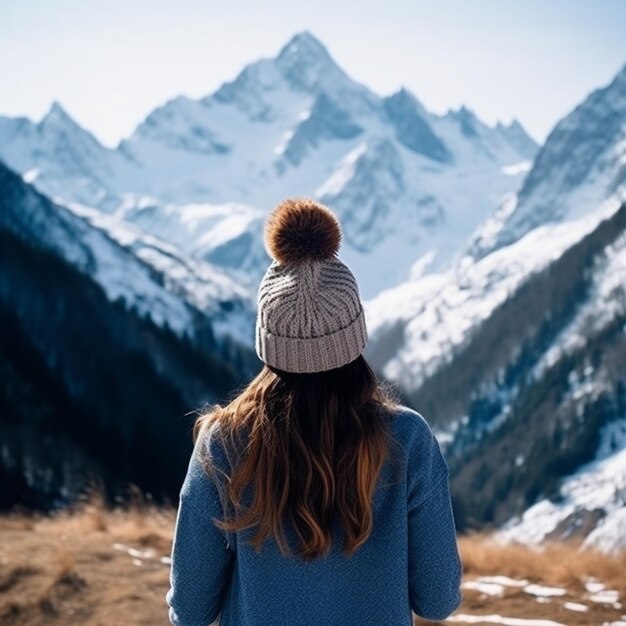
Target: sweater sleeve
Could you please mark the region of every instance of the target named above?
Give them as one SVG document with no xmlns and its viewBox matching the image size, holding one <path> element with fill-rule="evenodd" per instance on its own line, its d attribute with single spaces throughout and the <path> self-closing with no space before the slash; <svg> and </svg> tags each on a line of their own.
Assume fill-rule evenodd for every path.
<svg viewBox="0 0 626 626">
<path fill-rule="evenodd" d="M 409 458 L 408 493 L 409 571 L 409 595 L 411 610 L 421 617 L 431 620 L 444 620 L 459 607 L 462 599 L 461 586 L 463 570 L 456 539 L 456 532 L 449 486 L 449 470 L 437 440 L 430 428 L 426 428 L 419 440 L 419 445 L 413 446 L 412 454 Z"/>
<path fill-rule="evenodd" d="M 207 626 L 218 618 L 229 585 L 234 561 L 234 552 L 228 545 L 227 535 L 212 523 L 212 518 L 222 518 L 223 512 L 218 490 L 214 480 L 206 474 L 198 457 L 199 447 L 207 444 L 208 435 L 197 439 L 181 491 L 174 532 L 171 556 L 170 587 L 166 595 L 170 623 L 179 626 Z"/>
</svg>

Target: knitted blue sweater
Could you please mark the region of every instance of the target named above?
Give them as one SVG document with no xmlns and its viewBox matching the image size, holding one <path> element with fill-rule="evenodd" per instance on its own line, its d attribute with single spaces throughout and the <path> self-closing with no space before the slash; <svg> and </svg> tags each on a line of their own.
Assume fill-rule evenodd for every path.
<svg viewBox="0 0 626 626">
<path fill-rule="evenodd" d="M 204 446 L 218 464 L 225 463 L 225 456 L 209 430 L 197 441 L 181 491 L 171 557 L 170 588 L 166 595 L 170 624 L 182 626 L 207 626 L 219 618 L 218 624 L 228 626 L 347 626 L 351 625 L 408 626 L 412 624 L 411 611 L 429 620 L 443 620 L 460 605 L 462 568 L 458 551 L 450 497 L 448 468 L 437 441 L 425 419 L 412 409 L 402 406 L 393 415 L 392 434 L 404 451 L 393 459 L 401 464 L 400 480 L 389 461 L 384 465 L 373 501 L 373 531 L 366 543 L 349 558 L 341 555 L 339 541 L 334 541 L 331 553 L 308 563 L 284 557 L 273 539 L 267 540 L 259 554 L 241 540 L 253 535 L 255 528 L 229 534 L 209 522 L 212 517 L 222 517 L 220 494 L 213 479 L 205 474 L 197 457 L 199 446 Z M 289 528 L 285 525 L 286 536 L 290 538 Z"/>
</svg>

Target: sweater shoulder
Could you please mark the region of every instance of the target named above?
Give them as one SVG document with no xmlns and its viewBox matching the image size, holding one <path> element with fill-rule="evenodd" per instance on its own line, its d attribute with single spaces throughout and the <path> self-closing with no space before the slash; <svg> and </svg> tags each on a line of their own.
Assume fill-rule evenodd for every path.
<svg viewBox="0 0 626 626">
<path fill-rule="evenodd" d="M 435 436 L 426 418 L 419 412 L 405 405 L 401 404 L 397 406 L 394 416 L 394 424 L 396 432 L 408 446 L 421 444 L 427 446 L 431 445 Z"/>
<path fill-rule="evenodd" d="M 449 469 L 446 461 L 442 453 L 440 445 L 431 427 L 423 415 L 410 407 L 399 405 L 394 416 L 395 433 L 396 439 L 400 441 L 405 451 L 405 462 L 408 482 L 416 493 L 429 494 L 441 484 L 449 475 Z"/>
</svg>

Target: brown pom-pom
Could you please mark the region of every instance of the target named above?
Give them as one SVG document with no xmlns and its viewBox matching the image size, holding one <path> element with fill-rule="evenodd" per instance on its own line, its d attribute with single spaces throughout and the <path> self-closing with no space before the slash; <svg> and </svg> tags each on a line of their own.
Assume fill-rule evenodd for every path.
<svg viewBox="0 0 626 626">
<path fill-rule="evenodd" d="M 314 200 L 306 198 L 290 198 L 281 202 L 271 213 L 266 224 L 265 233 L 265 246 L 269 254 L 280 264 L 293 265 L 308 261 L 320 261 L 330 258 L 338 252 L 342 236 L 340 223 L 330 209 Z"/>
</svg>

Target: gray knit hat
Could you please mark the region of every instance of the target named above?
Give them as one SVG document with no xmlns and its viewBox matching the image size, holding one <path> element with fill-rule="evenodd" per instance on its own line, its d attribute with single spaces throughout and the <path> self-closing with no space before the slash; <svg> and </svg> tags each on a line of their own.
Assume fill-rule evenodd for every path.
<svg viewBox="0 0 626 626">
<path fill-rule="evenodd" d="M 363 351 L 368 339 L 364 312 L 355 278 L 351 271 L 337 256 L 342 236 L 340 224 L 335 215 L 325 206 L 309 198 L 290 198 L 280 203 L 270 215 L 266 224 L 264 241 L 266 250 L 273 259 L 259 286 L 255 341 L 256 352 L 263 362 L 284 371 L 299 373 L 312 373 L 338 368 L 356 359 Z"/>
</svg>

